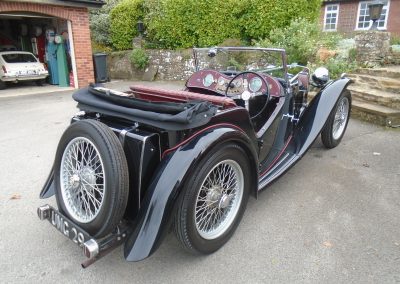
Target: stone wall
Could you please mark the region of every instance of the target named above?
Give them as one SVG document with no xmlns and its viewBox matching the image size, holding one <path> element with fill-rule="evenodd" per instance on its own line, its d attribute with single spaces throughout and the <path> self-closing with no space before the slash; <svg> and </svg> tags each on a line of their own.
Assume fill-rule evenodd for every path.
<svg viewBox="0 0 400 284">
<path fill-rule="evenodd" d="M 108 56 L 108 64 L 109 74 L 112 79 L 126 79 L 149 80 L 186 80 L 194 71 L 194 62 L 191 49 L 174 51 L 168 50 L 145 50 L 149 55 L 149 64 L 145 71 L 138 70 L 132 66 L 129 58 L 131 51 L 115 52 Z"/>
<path fill-rule="evenodd" d="M 183 50 L 146 50 L 149 56 L 149 66 L 144 70 L 138 70 L 131 65 L 130 56 L 131 51 L 113 52 L 108 57 L 108 68 L 111 79 L 144 80 L 148 81 L 157 80 L 186 80 L 194 71 L 194 62 L 191 49 Z M 339 55 L 346 52 L 355 45 L 357 52 L 357 61 L 362 65 L 366 67 L 373 67 L 388 64 L 400 64 L 400 49 L 393 49 L 390 45 L 390 34 L 385 32 L 373 32 L 369 31 L 360 33 L 355 36 L 355 40 L 350 39 L 346 39 L 343 47 L 344 51 L 338 50 Z"/>
<path fill-rule="evenodd" d="M 358 33 L 355 37 L 356 48 L 357 52 L 357 60 L 360 64 L 365 66 L 370 67 L 378 66 L 384 64 L 387 57 L 390 53 L 390 33 L 386 32 L 376 31 L 367 31 Z"/>
</svg>

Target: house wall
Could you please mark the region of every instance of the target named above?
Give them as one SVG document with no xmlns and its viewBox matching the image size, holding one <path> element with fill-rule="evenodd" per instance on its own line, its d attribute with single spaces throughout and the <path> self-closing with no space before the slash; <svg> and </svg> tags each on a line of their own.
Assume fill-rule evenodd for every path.
<svg viewBox="0 0 400 284">
<path fill-rule="evenodd" d="M 390 0 L 389 17 L 389 19 L 387 27 L 388 28 L 387 31 L 397 35 L 398 36 L 400 36 L 400 0 Z"/>
<path fill-rule="evenodd" d="M 328 4 L 339 3 L 339 16 L 337 28 L 337 32 L 348 33 L 353 33 L 358 31 L 356 29 L 359 1 L 332 1 L 329 3 L 324 3 L 321 8 L 320 22 L 323 27 L 324 23 L 325 5 Z M 390 0 L 389 14 L 388 18 L 387 27 L 387 31 L 400 37 L 400 0 Z"/>
<path fill-rule="evenodd" d="M 71 21 L 72 27 L 77 73 L 79 87 L 83 87 L 94 81 L 92 54 L 89 25 L 88 9 L 85 7 L 77 7 L 55 6 L 46 4 L 14 2 L 6 2 L 0 1 L 0 13 L 9 12 L 33 12 L 52 16 Z"/>
</svg>

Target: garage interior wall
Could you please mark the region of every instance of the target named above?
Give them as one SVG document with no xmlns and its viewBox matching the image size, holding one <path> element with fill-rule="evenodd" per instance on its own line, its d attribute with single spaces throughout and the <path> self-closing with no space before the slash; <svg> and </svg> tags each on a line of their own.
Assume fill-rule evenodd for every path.
<svg viewBox="0 0 400 284">
<path fill-rule="evenodd" d="M 46 4 L 30 3 L 12 2 L 2 1 L 0 4 L 0 14 L 8 14 L 12 13 L 19 14 L 37 14 L 44 15 L 39 18 L 42 23 L 51 25 L 58 30 L 56 32 L 68 31 L 69 25 L 72 33 L 73 48 L 75 52 L 75 56 L 74 60 L 76 67 L 76 71 L 74 75 L 79 83 L 74 85 L 76 86 L 83 87 L 94 81 L 93 66 L 91 43 L 90 39 L 89 20 L 88 9 L 85 7 L 71 7 L 50 5 Z M 69 20 L 71 24 L 67 24 Z"/>
<path fill-rule="evenodd" d="M 62 46 L 65 54 L 63 58 L 65 61 L 59 60 L 58 64 L 66 66 L 67 72 L 64 72 L 64 84 L 74 86 L 76 83 L 73 78 L 73 68 L 72 63 L 71 52 L 72 48 L 69 42 L 68 29 L 67 21 L 53 17 L 41 16 L 40 17 L 26 14 L 2 14 L 0 17 L 0 51 L 10 51 L 14 50 L 31 52 L 38 58 L 40 62 L 45 64 L 49 71 L 48 83 L 54 85 L 61 85 L 60 80 L 55 81 L 53 73 L 58 70 L 51 70 L 49 62 L 49 57 L 52 57 L 48 48 L 47 39 L 49 32 L 47 31 L 54 31 L 57 35 L 62 35 L 65 41 Z M 57 74 L 57 77 L 62 76 L 61 74 Z"/>
</svg>

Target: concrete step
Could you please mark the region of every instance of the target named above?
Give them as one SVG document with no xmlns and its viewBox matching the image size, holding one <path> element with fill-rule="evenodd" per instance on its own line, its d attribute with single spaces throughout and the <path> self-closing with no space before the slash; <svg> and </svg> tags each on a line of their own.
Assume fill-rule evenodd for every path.
<svg viewBox="0 0 400 284">
<path fill-rule="evenodd" d="M 357 99 L 357 100 L 379 105 L 395 109 L 400 110 L 400 93 L 389 92 L 371 88 L 369 84 L 362 84 L 357 82 L 348 86 L 348 89 L 351 91 L 353 98 Z"/>
<path fill-rule="evenodd" d="M 371 88 L 384 91 L 397 93 L 400 94 L 400 78 L 398 79 L 390 78 L 386 77 L 376 76 L 364 74 L 353 74 L 355 73 L 347 75 L 352 79 L 355 80 L 355 85 L 364 84 L 364 85 L 368 85 L 369 88 Z"/>
<path fill-rule="evenodd" d="M 400 110 L 398 110 L 391 108 L 361 101 L 356 100 L 358 99 L 353 99 L 352 104 L 352 116 L 371 123 L 384 126 L 395 126 L 400 125 Z"/>
<path fill-rule="evenodd" d="M 361 74 L 376 76 L 388 78 L 399 79 L 400 81 L 400 66 L 392 66 L 394 67 L 376 68 L 360 68 L 358 69 L 352 73 Z"/>
</svg>

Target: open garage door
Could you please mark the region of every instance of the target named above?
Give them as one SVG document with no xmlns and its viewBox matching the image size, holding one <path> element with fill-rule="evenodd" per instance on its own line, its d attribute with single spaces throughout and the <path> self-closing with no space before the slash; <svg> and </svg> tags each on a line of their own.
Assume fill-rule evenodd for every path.
<svg viewBox="0 0 400 284">
<path fill-rule="evenodd" d="M 0 76 L 7 72 L 9 77 L 5 87 L 11 89 L 15 88 L 19 91 L 23 91 L 23 88 L 35 88 L 39 90 L 35 85 L 45 85 L 42 87 L 43 92 L 64 88 L 78 87 L 78 84 L 71 22 L 67 20 L 51 16 L 27 12 L 13 12 L 9 13 L 0 13 L 0 54 L 6 54 L 7 60 L 3 60 L 3 65 L 0 57 Z M 32 54 L 37 58 L 40 63 L 31 68 L 23 62 L 24 57 L 20 55 L 12 55 L 12 53 L 27 52 Z M 40 72 L 42 65 L 48 72 L 48 76 L 44 79 L 40 76 L 36 77 Z"/>
</svg>

